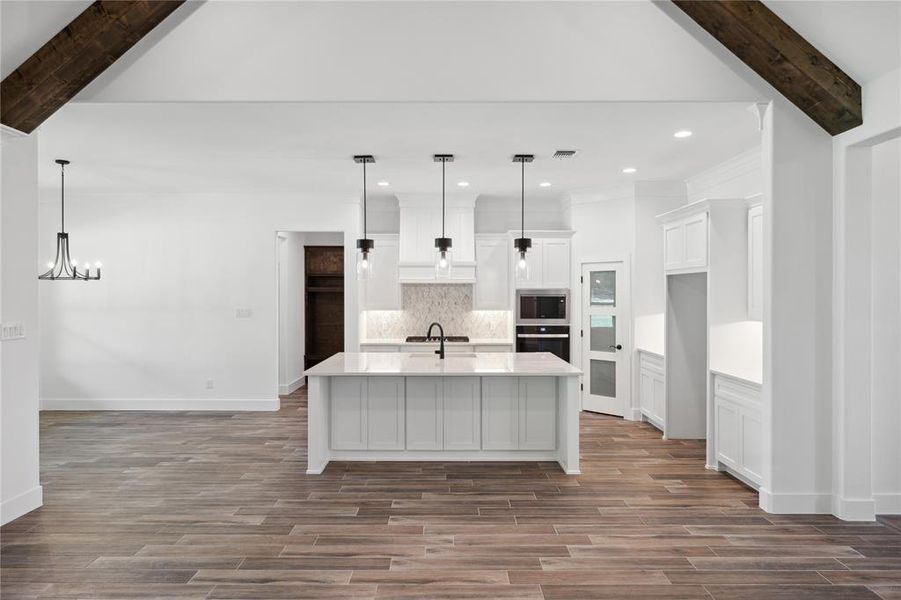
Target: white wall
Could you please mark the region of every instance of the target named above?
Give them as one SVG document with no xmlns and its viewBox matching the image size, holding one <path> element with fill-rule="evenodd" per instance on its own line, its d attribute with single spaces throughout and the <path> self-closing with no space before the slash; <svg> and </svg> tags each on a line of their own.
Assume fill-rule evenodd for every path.
<svg viewBox="0 0 901 600">
<path fill-rule="evenodd" d="M 1 342 L 0 348 L 0 457 L 0 523 L 6 523 L 42 505 L 42 490 L 39 479 L 38 326 L 38 249 L 36 236 L 38 224 L 37 197 L 37 136 L 19 136 L 3 130 L 0 145 L 2 172 L 2 190 L 0 194 L 0 309 L 0 319 L 4 325 L 15 323 L 24 325 L 26 338 Z"/>
<path fill-rule="evenodd" d="M 278 406 L 277 230 L 344 232 L 346 246 L 345 347 L 356 348 L 358 343 L 354 244 L 360 224 L 358 200 L 317 196 L 175 195 L 136 195 L 129 198 L 67 194 L 67 225 L 71 233 L 73 258 L 104 261 L 103 279 L 97 282 L 42 286 L 40 315 L 42 324 L 41 387 L 43 408 L 202 409 L 274 409 Z M 41 248 L 49 251 L 57 224 L 58 190 L 46 190 L 41 203 Z M 236 318 L 236 308 L 251 308 L 251 318 Z M 213 389 L 207 389 L 207 380 L 213 380 Z"/>
<path fill-rule="evenodd" d="M 521 198 L 509 198 L 478 196 L 475 207 L 475 233 L 497 233 L 520 229 L 522 223 Z M 525 200 L 525 230 L 556 230 L 569 229 L 570 225 L 564 216 L 564 204 L 560 199 L 552 198 L 531 199 L 527 193 Z"/>
<path fill-rule="evenodd" d="M 872 147 L 872 246 L 872 325 L 872 432 L 873 495 L 876 514 L 901 514 L 901 394 L 901 184 L 898 179 L 901 168 L 901 137 Z"/>
<path fill-rule="evenodd" d="M 706 198 L 716 199 L 729 198 L 746 198 L 752 195 L 762 193 L 762 175 L 761 152 L 760 147 L 756 147 L 730 158 L 686 179 L 685 183 L 689 203 Z M 749 113 L 748 119 L 757 118 Z"/>
</svg>

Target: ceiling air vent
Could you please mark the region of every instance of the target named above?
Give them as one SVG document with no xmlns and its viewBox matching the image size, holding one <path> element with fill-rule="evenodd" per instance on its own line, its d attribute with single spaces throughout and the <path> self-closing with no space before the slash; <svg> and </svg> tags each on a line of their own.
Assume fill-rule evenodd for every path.
<svg viewBox="0 0 901 600">
<path fill-rule="evenodd" d="M 556 159 L 567 159 L 571 158 L 576 155 L 577 151 L 575 150 L 556 150 L 553 156 Z"/>
</svg>

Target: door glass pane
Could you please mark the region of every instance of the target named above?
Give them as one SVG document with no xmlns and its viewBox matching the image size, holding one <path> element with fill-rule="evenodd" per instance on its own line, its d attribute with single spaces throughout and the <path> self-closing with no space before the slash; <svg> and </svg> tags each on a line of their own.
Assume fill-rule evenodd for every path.
<svg viewBox="0 0 901 600">
<path fill-rule="evenodd" d="M 616 272 L 611 270 L 609 271 L 594 271 L 590 272 L 590 301 L 592 305 L 616 306 Z"/>
<path fill-rule="evenodd" d="M 607 315 L 591 315 L 590 320 L 590 351 L 609 352 L 614 350 L 610 346 L 616 345 L 616 317 Z"/>
<path fill-rule="evenodd" d="M 591 359 L 590 363 L 590 394 L 594 395 L 610 397 L 616 397 L 616 361 L 600 360 Z"/>
</svg>

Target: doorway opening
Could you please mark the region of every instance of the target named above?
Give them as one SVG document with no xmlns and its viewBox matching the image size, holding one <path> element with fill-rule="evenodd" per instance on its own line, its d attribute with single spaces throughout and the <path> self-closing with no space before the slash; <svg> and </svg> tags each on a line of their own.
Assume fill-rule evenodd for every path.
<svg viewBox="0 0 901 600">
<path fill-rule="evenodd" d="M 343 233 L 279 231 L 277 235 L 278 337 L 278 395 L 291 395 L 305 384 L 304 371 L 332 355 L 344 350 L 344 287 L 345 266 Z"/>
</svg>

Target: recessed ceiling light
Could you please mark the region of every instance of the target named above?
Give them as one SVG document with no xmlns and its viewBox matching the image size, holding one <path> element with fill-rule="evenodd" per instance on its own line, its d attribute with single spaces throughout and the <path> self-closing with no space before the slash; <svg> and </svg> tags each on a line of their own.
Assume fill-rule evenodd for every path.
<svg viewBox="0 0 901 600">
<path fill-rule="evenodd" d="M 637 172 L 637 169 L 633 167 L 627 167 L 622 169 L 622 172 L 626 174 L 631 174 Z"/>
<path fill-rule="evenodd" d="M 673 135 L 676 138 L 686 138 L 691 136 L 692 135 L 692 131 L 688 130 L 680 130 L 675 132 Z"/>
<path fill-rule="evenodd" d="M 456 184 L 460 187 L 467 187 L 470 185 L 469 182 L 465 181 L 460 181 Z"/>
<path fill-rule="evenodd" d="M 390 185 L 388 181 L 378 181 L 377 184 L 378 186 L 385 187 Z"/>
<path fill-rule="evenodd" d="M 539 185 L 541 187 L 549 187 L 551 186 L 551 182 L 550 182 L 544 181 L 546 182 L 540 182 Z"/>
</svg>

